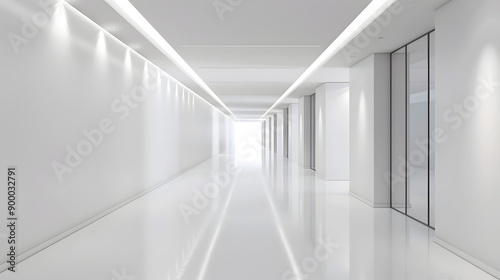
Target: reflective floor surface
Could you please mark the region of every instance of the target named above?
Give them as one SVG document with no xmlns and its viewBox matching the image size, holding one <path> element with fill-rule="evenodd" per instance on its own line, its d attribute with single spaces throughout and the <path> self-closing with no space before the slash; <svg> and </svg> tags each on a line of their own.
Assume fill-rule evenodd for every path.
<svg viewBox="0 0 500 280">
<path fill-rule="evenodd" d="M 19 264 L 17 274 L 7 271 L 0 274 L 0 279 L 73 280 L 175 280 L 282 280 L 296 279 L 411 280 L 435 279 L 444 280 L 489 280 L 496 279 L 434 243 L 433 230 L 390 209 L 374 209 L 348 195 L 348 182 L 326 182 L 316 177 L 313 171 L 301 169 L 289 160 L 272 156 L 267 152 L 253 158 L 237 158 L 228 155 L 216 157 L 194 168 L 164 185 L 31 257 Z"/>
</svg>

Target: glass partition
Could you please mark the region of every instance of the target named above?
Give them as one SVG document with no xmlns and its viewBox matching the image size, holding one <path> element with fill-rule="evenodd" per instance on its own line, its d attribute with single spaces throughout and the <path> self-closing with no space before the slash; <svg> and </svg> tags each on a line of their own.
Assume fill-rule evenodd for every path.
<svg viewBox="0 0 500 280">
<path fill-rule="evenodd" d="M 310 165 L 312 170 L 316 170 L 315 162 L 316 158 L 315 154 L 316 146 L 316 121 L 315 116 L 316 112 L 315 107 L 316 105 L 315 94 L 311 94 L 310 105 L 310 113 L 311 129 L 310 152 Z"/>
<path fill-rule="evenodd" d="M 434 226 L 434 145 L 432 136 L 434 132 L 434 50 L 433 46 L 434 38 L 434 33 L 432 32 L 391 53 L 391 175 L 390 179 L 391 185 L 391 207 L 427 225 Z"/>
<path fill-rule="evenodd" d="M 435 227 L 435 219 L 434 221 L 435 213 L 435 147 L 435 81 L 435 54 L 434 39 L 435 33 L 433 32 L 429 34 L 429 106 L 430 104 L 429 116 L 430 146 L 430 152 L 429 175 L 429 224 L 431 227 Z"/>
<path fill-rule="evenodd" d="M 424 223 L 428 223 L 428 146 L 429 140 L 428 127 L 428 113 L 429 109 L 428 94 L 428 38 L 425 36 L 415 41 L 407 46 L 407 85 L 408 89 L 407 106 L 407 162 L 408 166 L 407 183 L 407 214 L 412 217 Z"/>
<path fill-rule="evenodd" d="M 392 186 L 391 191 L 391 202 L 393 208 L 406 214 L 406 159 L 406 107 L 406 46 L 394 52 L 391 56 L 391 73 L 392 77 L 391 86 L 391 118 L 391 171 L 392 174 L 391 179 Z"/>
</svg>

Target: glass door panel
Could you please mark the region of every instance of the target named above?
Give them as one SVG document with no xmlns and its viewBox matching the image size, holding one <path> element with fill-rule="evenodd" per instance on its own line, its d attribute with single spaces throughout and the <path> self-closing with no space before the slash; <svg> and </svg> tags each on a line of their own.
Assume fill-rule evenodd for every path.
<svg viewBox="0 0 500 280">
<path fill-rule="evenodd" d="M 406 65 L 406 48 L 404 47 L 391 54 L 391 142 L 391 204 L 394 209 L 406 214 L 406 172 L 405 168 L 406 162 L 406 150 L 405 146 L 406 138 L 406 81 L 405 73 Z"/>
<path fill-rule="evenodd" d="M 428 208 L 429 204 L 428 195 L 429 195 L 428 188 L 429 175 L 428 171 L 429 141 L 429 121 L 428 114 L 429 110 L 428 71 L 428 38 L 425 36 L 417 40 L 407 46 L 407 139 L 406 143 L 407 147 L 407 162 L 408 166 L 407 177 L 407 214 L 412 217 L 428 225 Z"/>
<path fill-rule="evenodd" d="M 310 105 L 310 110 L 311 130 L 311 134 L 310 149 L 311 147 L 310 154 L 310 165 L 312 170 L 316 170 L 315 163 L 316 155 L 315 157 L 316 137 L 316 122 L 315 117 L 316 113 L 315 106 L 315 94 L 313 94 L 312 96 L 311 94 Z"/>
<path fill-rule="evenodd" d="M 429 33 L 429 65 L 429 85 L 430 89 L 429 94 L 430 102 L 429 119 L 429 129 L 431 134 L 430 141 L 430 153 L 429 176 L 429 201 L 430 199 L 429 208 L 429 225 L 434 228 L 435 226 L 435 206 L 434 208 L 435 202 L 435 139 L 434 135 L 435 131 L 435 57 L 434 36 L 435 32 Z"/>
</svg>

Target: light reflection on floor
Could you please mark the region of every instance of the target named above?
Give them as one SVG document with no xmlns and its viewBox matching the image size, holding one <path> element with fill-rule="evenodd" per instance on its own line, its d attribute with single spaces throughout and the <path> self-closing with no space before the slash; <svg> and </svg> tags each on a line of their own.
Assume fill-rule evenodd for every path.
<svg viewBox="0 0 500 280">
<path fill-rule="evenodd" d="M 230 164 L 235 162 L 234 156 L 225 155 L 212 159 L 30 258 L 19 264 L 17 273 L 2 272 L 0 279 L 14 279 L 131 280 L 181 279 L 186 280 L 244 280 L 248 279 L 271 280 L 291 279 L 416 280 L 428 279 L 445 280 L 490 280 L 494 278 L 434 243 L 432 230 L 390 209 L 374 209 L 348 195 L 348 184 L 344 182 L 326 182 L 316 177 L 313 171 L 302 169 L 290 161 L 265 151 L 249 161 L 238 157 L 239 170 L 235 170 Z M 195 211 L 180 213 L 180 208 Z"/>
</svg>

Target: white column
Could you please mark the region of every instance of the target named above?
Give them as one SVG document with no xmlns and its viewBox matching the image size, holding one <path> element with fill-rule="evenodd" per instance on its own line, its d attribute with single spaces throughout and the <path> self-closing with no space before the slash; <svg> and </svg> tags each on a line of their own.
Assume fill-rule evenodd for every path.
<svg viewBox="0 0 500 280">
<path fill-rule="evenodd" d="M 353 66 L 350 72 L 350 139 L 351 143 L 350 150 L 350 193 L 361 200 L 373 207 L 390 207 L 390 190 L 389 181 L 384 177 L 390 170 L 390 54 L 374 54 Z"/>
<path fill-rule="evenodd" d="M 271 150 L 271 121 L 270 117 L 267 117 L 265 121 L 266 137 L 266 150 L 270 152 Z"/>
<path fill-rule="evenodd" d="M 311 125 L 310 113 L 311 115 L 310 107 L 311 105 L 310 100 L 310 96 L 304 96 L 299 99 L 298 111 L 299 115 L 299 138 L 298 145 L 299 143 L 298 158 L 298 163 L 300 167 L 306 168 L 310 168 L 310 153 L 311 145 L 310 147 L 311 133 Z"/>
<path fill-rule="evenodd" d="M 326 83 L 316 89 L 315 119 L 316 129 L 315 128 L 316 138 L 316 174 L 323 179 L 330 181 L 349 181 L 349 83 Z"/>
<path fill-rule="evenodd" d="M 276 113 L 276 153 L 278 157 L 277 158 L 279 161 L 284 154 L 283 152 L 284 150 L 284 142 L 283 131 L 284 133 L 283 124 L 284 124 L 283 119 L 283 111 L 280 110 L 280 111 Z"/>
<path fill-rule="evenodd" d="M 289 127 L 288 132 L 289 138 L 288 136 L 289 142 L 289 158 L 294 164 L 298 164 L 299 152 L 299 104 L 290 104 L 288 108 L 288 121 Z"/>
<path fill-rule="evenodd" d="M 270 118 L 270 149 L 271 153 L 276 153 L 276 117 L 274 113 Z"/>
<path fill-rule="evenodd" d="M 288 108 L 282 110 L 282 123 L 283 147 L 283 157 L 288 158 L 289 156 L 288 151 L 289 153 L 289 133 L 288 112 Z"/>
</svg>

